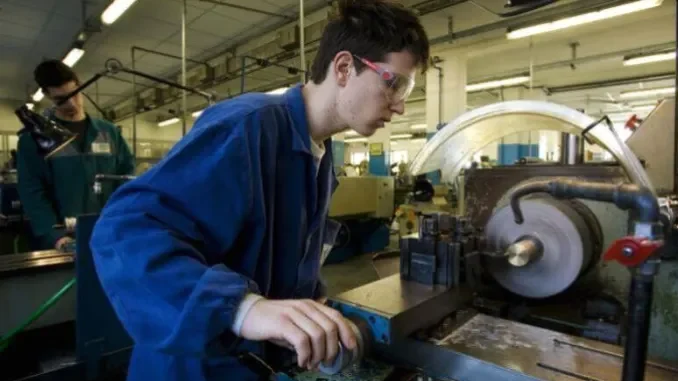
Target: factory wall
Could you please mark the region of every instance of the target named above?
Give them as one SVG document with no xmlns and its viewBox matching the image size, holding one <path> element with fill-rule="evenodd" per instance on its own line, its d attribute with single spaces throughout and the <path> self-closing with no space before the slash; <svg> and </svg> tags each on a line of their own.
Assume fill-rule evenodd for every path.
<svg viewBox="0 0 678 381">
<path fill-rule="evenodd" d="M 20 129 L 20 125 L 18 120 L 14 113 L 14 109 L 19 105 L 15 102 L 9 101 L 0 101 L 0 131 L 16 132 Z"/>
</svg>

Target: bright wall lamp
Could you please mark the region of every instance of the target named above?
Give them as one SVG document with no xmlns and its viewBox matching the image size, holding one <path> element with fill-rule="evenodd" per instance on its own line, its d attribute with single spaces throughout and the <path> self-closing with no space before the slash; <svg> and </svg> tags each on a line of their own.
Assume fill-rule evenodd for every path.
<svg viewBox="0 0 678 381">
<path fill-rule="evenodd" d="M 507 39 L 517 39 L 564 29 L 620 16 L 656 7 L 662 4 L 663 0 L 639 0 L 616 6 L 574 16 L 554 21 L 509 31 L 507 34 Z"/>
<path fill-rule="evenodd" d="M 676 56 L 676 50 L 670 51 L 657 52 L 650 54 L 639 55 L 629 56 L 624 57 L 623 65 L 628 66 L 646 64 L 660 62 L 664 61 L 675 60 Z"/>
</svg>

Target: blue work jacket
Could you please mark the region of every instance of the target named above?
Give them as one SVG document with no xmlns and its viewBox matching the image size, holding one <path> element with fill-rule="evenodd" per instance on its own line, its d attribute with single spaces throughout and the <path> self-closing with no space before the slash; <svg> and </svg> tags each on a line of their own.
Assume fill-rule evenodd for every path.
<svg viewBox="0 0 678 381">
<path fill-rule="evenodd" d="M 238 340 L 231 330 L 236 310 L 246 292 L 255 292 L 272 299 L 319 298 L 324 292 L 319 275 L 323 243 L 333 244 L 339 225 L 327 219 L 331 195 L 337 185 L 332 163 L 331 140 L 325 142 L 326 152 L 320 162 L 313 156 L 301 85 L 281 95 L 246 94 L 213 106 L 204 111 L 191 130 L 162 161 L 138 178 L 119 188 L 112 196 L 96 224 L 91 241 L 96 269 L 104 289 L 116 313 L 135 343 L 128 375 L 130 381 L 256 380 L 256 376 L 236 360 L 235 354 L 249 350 L 265 357 L 264 344 Z"/>
</svg>

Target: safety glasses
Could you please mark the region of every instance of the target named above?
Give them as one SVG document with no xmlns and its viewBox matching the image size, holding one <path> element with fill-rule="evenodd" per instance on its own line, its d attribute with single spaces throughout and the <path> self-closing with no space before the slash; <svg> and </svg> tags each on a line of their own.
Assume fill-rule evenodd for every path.
<svg viewBox="0 0 678 381">
<path fill-rule="evenodd" d="M 397 103 L 406 100 L 412 92 L 415 82 L 413 78 L 402 74 L 393 72 L 357 55 L 353 54 L 353 56 L 369 68 L 378 74 L 386 86 L 386 92 L 390 101 Z"/>
</svg>

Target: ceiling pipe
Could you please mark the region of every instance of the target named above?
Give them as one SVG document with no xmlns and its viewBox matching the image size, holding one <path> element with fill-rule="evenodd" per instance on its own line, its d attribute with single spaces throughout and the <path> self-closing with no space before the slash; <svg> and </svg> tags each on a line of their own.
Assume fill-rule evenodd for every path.
<svg viewBox="0 0 678 381">
<path fill-rule="evenodd" d="M 571 85 L 546 88 L 550 94 L 579 91 L 600 88 L 633 84 L 640 82 L 645 82 L 675 79 L 677 75 L 673 72 L 665 73 L 650 75 L 630 77 L 612 79 L 599 81 L 589 82 Z"/>
<path fill-rule="evenodd" d="M 262 15 L 274 17 L 281 18 L 291 21 L 295 21 L 293 17 L 287 16 L 283 14 L 270 12 L 262 10 L 235 4 L 222 1 L 214 0 L 200 0 L 200 1 L 213 4 L 241 10 Z"/>
<path fill-rule="evenodd" d="M 579 1 L 549 8 L 541 11 L 536 11 L 493 23 L 471 28 L 457 32 L 450 33 L 430 40 L 430 45 L 452 43 L 460 39 L 466 38 L 502 29 L 506 29 L 517 28 L 531 24 L 536 24 L 553 21 L 560 18 L 568 17 L 630 2 L 634 0 L 588 0 L 584 1 Z"/>
</svg>

